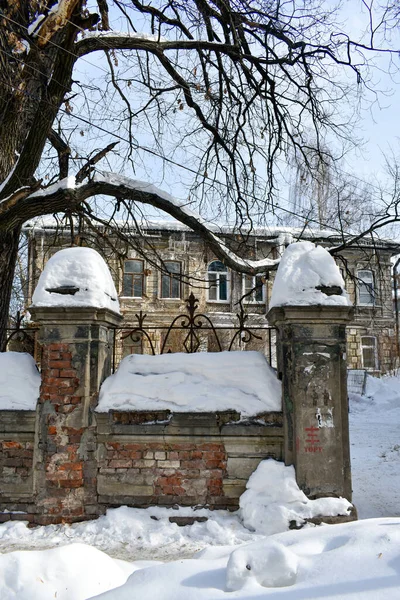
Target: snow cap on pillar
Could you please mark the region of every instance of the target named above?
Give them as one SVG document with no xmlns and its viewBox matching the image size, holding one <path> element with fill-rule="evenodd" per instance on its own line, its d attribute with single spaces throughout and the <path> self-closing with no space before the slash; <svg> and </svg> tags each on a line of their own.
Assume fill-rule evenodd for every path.
<svg viewBox="0 0 400 600">
<path fill-rule="evenodd" d="M 339 269 L 331 255 L 322 247 L 307 241 L 290 244 L 284 252 L 277 271 L 271 297 L 270 308 L 281 306 L 306 305 L 335 305 L 348 306 L 352 305 L 344 288 L 344 282 Z"/>
<path fill-rule="evenodd" d="M 40 277 L 32 298 L 32 307 L 85 307 L 106 308 L 120 315 L 118 296 L 108 267 L 101 255 L 93 249 L 80 247 L 74 247 L 60 250 L 49 259 Z"/>
</svg>

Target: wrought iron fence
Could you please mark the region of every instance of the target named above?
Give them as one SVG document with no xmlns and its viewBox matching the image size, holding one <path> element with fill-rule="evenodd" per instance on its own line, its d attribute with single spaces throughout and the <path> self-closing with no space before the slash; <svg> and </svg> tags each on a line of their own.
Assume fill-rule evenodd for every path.
<svg viewBox="0 0 400 600">
<path fill-rule="evenodd" d="M 262 350 L 271 366 L 275 366 L 276 358 L 275 339 L 276 341 L 275 328 L 266 326 L 249 325 L 249 316 L 241 305 L 241 311 L 236 315 L 237 325 L 214 325 L 210 315 L 203 313 L 198 313 L 198 300 L 192 292 L 186 300 L 186 313 L 182 313 L 175 316 L 169 325 L 148 324 L 148 316 L 141 311 L 135 315 L 136 322 L 131 328 L 123 327 L 115 329 L 113 356 L 113 372 L 124 354 L 138 353 L 150 354 L 154 355 L 175 352 L 194 353 L 204 351 L 213 351 L 255 349 Z"/>
<path fill-rule="evenodd" d="M 14 327 L 7 328 L 5 340 L 2 347 L 0 347 L 0 352 L 11 351 L 27 352 L 33 356 L 35 356 L 36 350 L 36 338 L 37 328 L 24 325 L 25 314 L 18 311 L 17 315 L 13 319 L 14 323 Z"/>
</svg>

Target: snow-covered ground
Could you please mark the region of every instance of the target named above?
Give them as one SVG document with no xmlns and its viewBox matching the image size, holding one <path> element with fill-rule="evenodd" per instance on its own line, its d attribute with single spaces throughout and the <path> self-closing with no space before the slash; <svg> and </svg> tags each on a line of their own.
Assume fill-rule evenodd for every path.
<svg viewBox="0 0 400 600">
<path fill-rule="evenodd" d="M 150 598 L 154 600 L 216 600 L 220 598 L 239 598 L 243 600 L 272 597 L 287 600 L 339 598 L 347 600 L 397 600 L 400 596 L 400 409 L 400 377 L 368 381 L 367 397 L 352 396 L 350 417 L 354 502 L 362 520 L 349 524 L 313 527 L 266 536 L 265 522 L 249 521 L 243 502 L 241 513 L 195 511 L 197 516 L 208 516 L 208 521 L 180 528 L 168 520 L 169 515 L 188 514 L 190 509 L 154 509 L 142 510 L 123 507 L 113 510 L 96 521 L 68 526 L 52 526 L 29 529 L 21 521 L 0 525 L 0 600 L 84 600 L 90 598 L 106 600 L 132 600 L 136 598 Z M 288 510 L 296 509 L 299 518 L 312 507 L 305 507 L 289 473 L 281 477 L 288 495 L 284 501 L 264 495 L 260 507 L 268 500 L 272 504 L 271 515 L 284 516 Z M 260 482 L 256 480 L 250 487 L 255 491 Z M 242 519 L 248 526 L 252 524 L 256 531 L 247 530 Z"/>
</svg>

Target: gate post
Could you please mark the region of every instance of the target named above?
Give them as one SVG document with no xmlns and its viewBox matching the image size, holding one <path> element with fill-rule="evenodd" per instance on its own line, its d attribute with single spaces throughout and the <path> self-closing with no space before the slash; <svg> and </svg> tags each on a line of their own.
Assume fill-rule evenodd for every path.
<svg viewBox="0 0 400 600">
<path fill-rule="evenodd" d="M 350 306 L 338 305 L 302 305 L 298 306 L 278 306 L 271 309 L 267 316 L 269 323 L 278 328 L 279 359 L 278 370 L 282 383 L 285 442 L 284 450 L 285 464 L 294 464 L 298 484 L 308 497 L 339 496 L 351 501 L 351 482 L 348 413 L 346 354 L 346 325 L 352 320 L 353 310 Z"/>
<path fill-rule="evenodd" d="M 38 340 L 42 347 L 41 369 L 42 381 L 37 413 L 35 485 L 38 514 L 36 521 L 40 524 L 67 522 L 91 518 L 98 513 L 97 500 L 97 474 L 95 424 L 92 419 L 91 410 L 96 403 L 100 384 L 111 373 L 112 338 L 113 328 L 119 324 L 122 316 L 106 308 L 84 307 L 35 306 L 30 308 L 31 316 L 39 325 Z"/>
</svg>

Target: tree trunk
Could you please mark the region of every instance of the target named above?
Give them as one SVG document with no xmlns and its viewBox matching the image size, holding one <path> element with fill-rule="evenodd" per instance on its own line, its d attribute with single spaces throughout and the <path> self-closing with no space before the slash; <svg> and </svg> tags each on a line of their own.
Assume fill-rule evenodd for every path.
<svg viewBox="0 0 400 600">
<path fill-rule="evenodd" d="M 19 246 L 20 226 L 10 231 L 0 231 L 0 351 L 5 351 L 5 344 L 7 337 L 8 313 L 13 283 L 15 269 Z"/>
</svg>

